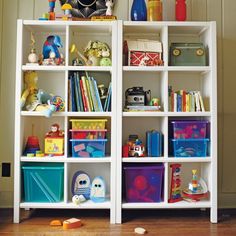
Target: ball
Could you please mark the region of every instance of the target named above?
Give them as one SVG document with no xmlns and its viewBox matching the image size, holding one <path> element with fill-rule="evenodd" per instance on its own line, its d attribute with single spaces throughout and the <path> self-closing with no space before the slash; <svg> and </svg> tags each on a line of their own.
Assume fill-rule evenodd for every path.
<svg viewBox="0 0 236 236">
<path fill-rule="evenodd" d="M 134 179 L 134 185 L 137 190 L 142 191 L 146 189 L 147 189 L 148 185 L 148 182 L 145 176 L 139 175 Z"/>
</svg>

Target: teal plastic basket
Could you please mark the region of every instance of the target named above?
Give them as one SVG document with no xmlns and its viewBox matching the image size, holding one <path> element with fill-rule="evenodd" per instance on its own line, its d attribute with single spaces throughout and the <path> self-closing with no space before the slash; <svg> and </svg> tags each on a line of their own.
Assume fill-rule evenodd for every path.
<svg viewBox="0 0 236 236">
<path fill-rule="evenodd" d="M 29 164 L 22 166 L 24 181 L 24 196 L 25 202 L 59 202 L 63 200 L 64 178 L 64 166 L 58 163 L 47 163 L 49 164 L 41 163 L 36 164 Z"/>
</svg>

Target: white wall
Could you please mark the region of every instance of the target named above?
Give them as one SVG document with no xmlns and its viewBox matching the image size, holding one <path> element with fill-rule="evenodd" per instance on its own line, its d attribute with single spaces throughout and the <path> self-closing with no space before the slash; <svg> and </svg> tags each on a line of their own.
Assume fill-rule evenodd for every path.
<svg viewBox="0 0 236 236">
<path fill-rule="evenodd" d="M 236 116 L 236 106 L 234 101 L 236 82 L 234 75 L 236 48 L 236 0 L 187 0 L 188 20 L 217 20 L 218 48 L 218 112 L 219 144 L 219 202 L 221 207 L 236 207 L 236 185 L 234 181 L 236 178 L 236 171 L 234 171 L 236 163 L 235 153 L 234 149 L 236 137 L 236 128 L 235 124 Z M 29 19 L 36 19 L 48 10 L 48 0 L 0 0 L 0 131 L 0 148 L 1 152 L 0 159 L 0 164 L 3 162 L 13 162 L 14 119 L 14 100 L 15 72 L 16 30 L 16 18 Z M 0 207 L 9 207 L 13 205 L 13 177 L 7 178 L 0 177 Z M 128 12 L 129 0 L 116 0 L 115 15 L 120 19 L 126 20 L 130 17 Z M 164 20 L 174 20 L 174 6 L 175 0 L 164 0 Z M 60 12 L 58 2 L 56 11 Z M 12 169 L 12 177 L 13 175 L 13 167 Z"/>
</svg>

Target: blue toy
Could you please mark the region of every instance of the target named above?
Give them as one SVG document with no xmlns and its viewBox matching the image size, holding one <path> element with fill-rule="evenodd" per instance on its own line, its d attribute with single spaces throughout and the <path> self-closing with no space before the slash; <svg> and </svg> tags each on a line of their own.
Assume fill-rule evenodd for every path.
<svg viewBox="0 0 236 236">
<path fill-rule="evenodd" d="M 94 202 L 104 202 L 105 200 L 106 189 L 105 185 L 105 181 L 102 176 L 97 176 L 97 178 L 96 176 L 92 182 L 90 195 L 90 199 Z"/>
<path fill-rule="evenodd" d="M 87 201 L 90 197 L 90 193 L 91 183 L 89 175 L 85 172 L 81 171 L 77 171 L 74 175 L 72 180 L 71 191 L 73 196 L 76 195 L 81 196 L 79 195 L 83 195 L 86 199 Z"/>
<path fill-rule="evenodd" d="M 55 58 L 61 58 L 61 56 L 58 48 L 63 47 L 63 45 L 62 45 L 60 37 L 57 35 L 53 36 L 55 35 L 51 35 L 49 36 L 48 36 L 46 41 L 45 42 L 43 46 L 43 58 L 46 59 L 50 58 L 50 52 L 55 53 Z"/>
</svg>

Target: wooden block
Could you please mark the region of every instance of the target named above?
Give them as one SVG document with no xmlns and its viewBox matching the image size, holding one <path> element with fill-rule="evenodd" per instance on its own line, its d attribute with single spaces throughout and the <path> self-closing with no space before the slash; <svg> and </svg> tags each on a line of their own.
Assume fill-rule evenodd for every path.
<svg viewBox="0 0 236 236">
<path fill-rule="evenodd" d="M 70 219 L 63 221 L 63 229 L 65 230 L 75 228 L 81 227 L 82 223 L 81 225 L 81 220 L 76 218 L 70 218 Z"/>
</svg>

